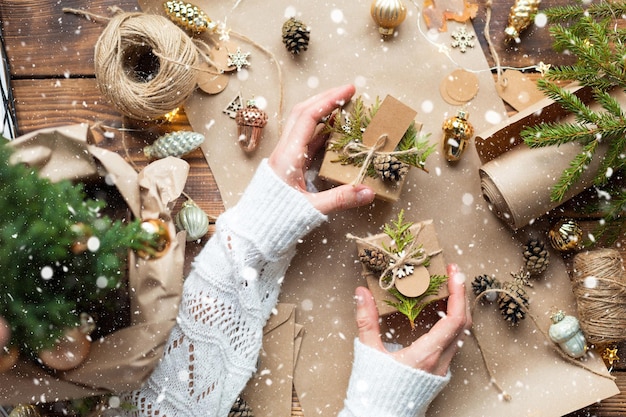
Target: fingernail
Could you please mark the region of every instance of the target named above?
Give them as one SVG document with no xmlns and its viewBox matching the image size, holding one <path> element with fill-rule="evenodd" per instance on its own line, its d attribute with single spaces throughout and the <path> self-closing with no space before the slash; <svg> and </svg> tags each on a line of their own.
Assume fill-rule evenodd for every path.
<svg viewBox="0 0 626 417">
<path fill-rule="evenodd" d="M 374 194 L 372 190 L 368 188 L 365 188 L 358 191 L 356 197 L 357 195 L 357 201 L 360 205 L 361 204 L 372 201 L 374 197 Z"/>
</svg>

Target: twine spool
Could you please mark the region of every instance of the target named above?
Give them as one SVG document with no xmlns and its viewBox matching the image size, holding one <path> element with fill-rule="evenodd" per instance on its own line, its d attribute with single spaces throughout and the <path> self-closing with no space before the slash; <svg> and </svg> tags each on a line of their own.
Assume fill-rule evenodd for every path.
<svg viewBox="0 0 626 417">
<path fill-rule="evenodd" d="M 96 43 L 94 55 L 95 63 L 95 72 L 100 92 L 115 105 L 122 114 L 135 119 L 144 120 L 158 119 L 183 104 L 196 88 L 197 74 L 196 67 L 200 59 L 197 49 L 191 38 L 166 17 L 139 13 L 121 13 L 112 17 Z"/>
<path fill-rule="evenodd" d="M 626 340 L 626 278 L 620 253 L 613 249 L 599 249 L 579 253 L 574 257 L 572 282 L 577 304 L 581 328 L 589 342 L 598 345 L 610 343 L 615 343 Z"/>
</svg>

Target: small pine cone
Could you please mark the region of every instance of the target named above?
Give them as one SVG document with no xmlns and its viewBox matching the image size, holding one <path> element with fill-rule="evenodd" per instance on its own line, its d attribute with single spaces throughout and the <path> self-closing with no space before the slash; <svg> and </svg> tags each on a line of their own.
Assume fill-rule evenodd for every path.
<svg viewBox="0 0 626 417">
<path fill-rule="evenodd" d="M 500 282 L 494 277 L 484 274 L 476 276 L 472 282 L 472 287 L 473 293 L 477 296 L 487 290 L 494 289 L 499 289 L 501 286 Z M 484 296 L 490 301 L 495 301 L 496 293 L 491 293 Z"/>
<path fill-rule="evenodd" d="M 523 255 L 524 257 L 526 270 L 533 276 L 539 275 L 545 271 L 549 264 L 549 253 L 545 247 L 544 242 L 536 239 L 532 239 L 525 245 Z"/>
<path fill-rule="evenodd" d="M 230 411 L 228 414 L 228 417 L 253 417 L 253 413 L 251 408 L 241 396 L 238 396 Z"/>
<path fill-rule="evenodd" d="M 358 256 L 360 261 L 365 265 L 365 267 L 372 271 L 381 272 L 385 270 L 389 265 L 389 259 L 386 254 L 378 250 L 374 249 L 366 248 L 362 248 L 359 252 Z"/>
<path fill-rule="evenodd" d="M 296 55 L 303 51 L 307 51 L 308 47 L 310 35 L 310 29 L 302 22 L 292 17 L 283 24 L 282 31 L 282 39 L 287 49 L 291 54 Z"/>
<path fill-rule="evenodd" d="M 376 171 L 382 179 L 395 182 L 400 181 L 408 173 L 409 165 L 399 160 L 395 157 L 391 155 L 377 155 L 374 159 L 374 167 Z"/>
<path fill-rule="evenodd" d="M 507 291 L 498 294 L 498 305 L 501 313 L 509 323 L 515 325 L 525 318 L 526 313 L 524 308 L 528 308 L 529 303 L 527 294 L 522 279 L 514 279 L 516 280 L 502 283 L 502 290 Z"/>
</svg>

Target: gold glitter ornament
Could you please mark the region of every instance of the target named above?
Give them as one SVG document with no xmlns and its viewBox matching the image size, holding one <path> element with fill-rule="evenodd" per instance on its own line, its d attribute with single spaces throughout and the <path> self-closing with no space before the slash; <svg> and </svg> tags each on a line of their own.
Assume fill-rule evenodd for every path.
<svg viewBox="0 0 626 417">
<path fill-rule="evenodd" d="M 379 33 L 384 36 L 390 36 L 394 34 L 395 28 L 399 26 L 405 19 L 407 14 L 407 9 L 401 0 L 374 0 L 371 5 L 370 12 L 373 19 L 379 26 Z"/>
<path fill-rule="evenodd" d="M 572 219 L 561 219 L 549 230 L 548 239 L 553 248 L 561 252 L 568 252 L 578 250 L 582 248 L 583 231 L 579 224 Z"/>
<path fill-rule="evenodd" d="M 508 25 L 504 31 L 507 37 L 507 40 L 515 39 L 519 38 L 520 33 L 527 28 L 531 24 L 535 14 L 537 13 L 541 0 L 516 0 L 514 5 L 510 9 L 508 20 Z"/>
<path fill-rule="evenodd" d="M 472 137 L 474 133 L 474 127 L 467 121 L 468 113 L 463 110 L 459 110 L 456 116 L 445 120 L 442 127 L 444 132 L 442 144 L 443 146 L 444 155 L 447 161 L 452 162 L 458 161 L 461 157 Z"/>
<path fill-rule="evenodd" d="M 248 100 L 247 106 L 237 111 L 236 118 L 235 118 L 238 128 L 238 143 L 245 152 L 252 152 L 257 148 L 262 132 L 263 127 L 266 125 L 268 119 L 268 115 L 262 110 L 258 108 L 253 100 Z"/>
<path fill-rule="evenodd" d="M 9 417 L 41 417 L 41 413 L 39 411 L 36 407 L 32 405 L 27 405 L 21 404 L 14 407 L 12 411 L 10 412 Z"/>
<path fill-rule="evenodd" d="M 208 30 L 215 30 L 217 26 L 204 12 L 195 5 L 181 1 L 167 1 L 163 3 L 163 7 L 167 16 L 180 27 L 194 33 L 202 33 Z"/>
</svg>

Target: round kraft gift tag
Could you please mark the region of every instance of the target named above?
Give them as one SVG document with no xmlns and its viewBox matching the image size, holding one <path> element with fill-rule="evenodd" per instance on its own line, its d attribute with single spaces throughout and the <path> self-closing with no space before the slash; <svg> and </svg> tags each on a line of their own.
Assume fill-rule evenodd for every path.
<svg viewBox="0 0 626 417">
<path fill-rule="evenodd" d="M 440 85 L 440 92 L 445 101 L 451 104 L 458 105 L 468 102 L 478 94 L 479 82 L 476 75 L 465 70 L 457 69 L 443 79 Z"/>
<path fill-rule="evenodd" d="M 427 290 L 430 283 L 430 274 L 426 267 L 422 266 L 416 266 L 412 274 L 402 278 L 397 278 L 395 281 L 395 286 L 398 291 L 405 296 L 410 297 L 417 297 L 423 294 Z"/>
<path fill-rule="evenodd" d="M 239 46 L 233 42 L 227 41 L 221 41 L 217 46 L 211 49 L 210 54 L 211 59 L 216 66 L 219 70 L 228 71 L 234 71 L 237 67 L 231 62 L 230 54 L 235 54 Z"/>
<path fill-rule="evenodd" d="M 222 73 L 223 74 L 216 73 L 216 69 L 210 66 L 206 63 L 201 63 L 199 66 L 201 71 L 198 71 L 197 84 L 201 90 L 209 94 L 217 94 L 223 91 L 227 87 L 229 80 L 229 75 Z"/>
</svg>

